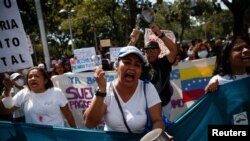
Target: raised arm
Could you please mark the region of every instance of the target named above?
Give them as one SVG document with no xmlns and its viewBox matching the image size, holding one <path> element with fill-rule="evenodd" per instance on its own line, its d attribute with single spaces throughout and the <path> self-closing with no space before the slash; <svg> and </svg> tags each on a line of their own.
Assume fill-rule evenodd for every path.
<svg viewBox="0 0 250 141">
<path fill-rule="evenodd" d="M 10 79 L 6 78 L 5 78 L 3 82 L 4 86 L 4 90 L 0 100 L 0 114 L 8 114 L 13 112 L 19 108 L 15 106 L 14 105 L 10 92 L 11 94 L 11 89 L 13 85 Z"/>
<path fill-rule="evenodd" d="M 99 67 L 97 67 L 94 71 L 94 75 L 96 79 L 99 89 L 96 94 L 96 95 L 93 99 L 91 103 L 84 113 L 83 114 L 83 118 L 85 126 L 89 128 L 93 128 L 97 126 L 101 121 L 106 111 L 106 104 L 105 106 L 104 101 L 106 94 L 106 81 L 104 77 L 105 75 L 105 71 Z"/>
<path fill-rule="evenodd" d="M 164 43 L 169 50 L 170 51 L 168 55 L 167 56 L 167 57 L 169 61 L 169 62 L 173 63 L 176 59 L 177 54 L 178 52 L 176 44 L 170 39 L 166 36 L 165 35 L 165 34 L 161 32 L 159 26 L 156 25 L 158 24 L 152 23 L 154 24 L 150 24 L 150 26 L 149 26 L 153 33 L 154 31 L 155 35 L 159 37 Z"/>
<path fill-rule="evenodd" d="M 130 35 L 130 39 L 131 38 L 128 44 L 128 46 L 135 46 L 140 36 L 140 31 L 138 29 L 134 28 Z"/>
</svg>

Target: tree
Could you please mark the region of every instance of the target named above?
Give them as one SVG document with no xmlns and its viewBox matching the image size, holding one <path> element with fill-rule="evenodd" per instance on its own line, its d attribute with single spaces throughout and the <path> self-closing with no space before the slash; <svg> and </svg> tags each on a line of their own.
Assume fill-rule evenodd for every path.
<svg viewBox="0 0 250 141">
<path fill-rule="evenodd" d="M 23 1 L 17 1 L 17 2 L 22 20 L 26 34 L 30 36 L 31 42 L 33 44 L 34 54 L 33 56 L 34 64 L 41 61 L 41 62 L 44 60 L 39 60 L 43 58 L 44 57 L 39 57 L 43 54 L 41 42 L 41 38 L 38 23 L 35 5 L 34 0 L 27 0 Z M 48 42 L 52 42 L 51 47 L 50 45 L 49 50 L 50 54 L 55 54 L 60 55 L 61 52 L 58 52 L 58 49 L 59 45 L 57 44 L 49 38 L 53 33 L 53 35 L 57 34 L 58 28 L 60 21 L 57 15 L 58 11 L 60 7 L 58 1 L 50 0 L 43 0 L 42 2 L 41 0 L 41 5 L 44 19 L 45 27 L 46 32 L 48 36 Z"/>
<path fill-rule="evenodd" d="M 229 9 L 232 12 L 234 21 L 233 31 L 234 35 L 247 35 L 247 28 L 248 30 L 246 23 L 244 26 L 244 20 L 245 14 L 248 9 L 250 5 L 250 1 L 248 0 L 232 0 L 232 2 L 230 2 L 227 0 L 222 0 L 222 1 Z"/>
<path fill-rule="evenodd" d="M 191 5 L 190 1 L 176 1 L 172 4 L 168 4 L 169 9 L 168 14 L 167 13 L 165 19 L 167 23 L 178 24 L 179 26 L 179 30 L 176 31 L 179 31 L 180 29 L 179 35 L 179 39 L 181 43 L 183 39 L 183 37 L 185 30 L 189 29 L 191 26 L 192 21 L 191 21 L 190 17 L 191 13 Z"/>
<path fill-rule="evenodd" d="M 218 13 L 214 13 L 213 16 L 208 17 L 207 22 L 201 27 L 207 30 L 208 37 L 211 38 L 223 38 L 227 36 L 231 31 L 233 28 L 233 18 L 232 13 L 228 10 L 224 10 Z"/>
<path fill-rule="evenodd" d="M 135 27 L 137 14 L 141 13 L 142 8 L 145 4 L 155 9 L 156 21 L 162 29 L 167 29 L 172 30 L 181 41 L 188 38 L 196 38 L 195 36 L 203 35 L 204 30 L 210 36 L 222 36 L 229 31 L 231 19 L 227 14 L 218 14 L 221 10 L 220 7 L 211 1 L 203 0 L 196 0 L 196 7 L 190 2 L 194 0 L 184 0 L 174 1 L 174 3 L 166 2 L 162 0 L 157 0 L 154 5 L 148 0 L 97 0 L 99 1 L 88 0 L 84 1 L 80 0 L 42 0 L 41 3 L 46 31 L 50 54 L 59 57 L 63 54 L 71 55 L 72 54 L 70 46 L 68 44 L 70 37 L 69 30 L 68 19 L 59 14 L 60 9 L 64 9 L 69 10 L 74 9 L 76 12 L 72 19 L 72 26 L 73 36 L 76 44 L 75 48 L 92 47 L 99 44 L 99 39 L 111 39 L 112 45 L 117 47 L 126 45 L 130 39 L 129 36 L 133 28 Z M 40 49 L 42 46 L 35 7 L 34 0 L 27 0 L 23 1 L 17 1 L 20 11 L 26 33 L 30 36 L 36 54 L 39 55 L 43 54 Z M 192 26 L 195 22 L 190 17 L 190 16 L 195 8 L 196 10 L 195 18 L 202 24 L 197 26 Z M 142 37 L 138 45 L 140 46 L 144 45 Z M 38 56 L 34 58 L 43 58 Z"/>
</svg>

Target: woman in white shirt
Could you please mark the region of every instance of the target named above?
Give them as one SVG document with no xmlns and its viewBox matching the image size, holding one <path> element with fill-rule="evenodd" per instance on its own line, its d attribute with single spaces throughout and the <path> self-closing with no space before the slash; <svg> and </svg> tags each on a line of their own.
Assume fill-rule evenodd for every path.
<svg viewBox="0 0 250 141">
<path fill-rule="evenodd" d="M 218 89 L 218 85 L 221 85 L 237 80 L 247 77 L 249 77 L 249 71 L 248 73 L 246 69 L 250 67 L 250 41 L 249 37 L 233 36 L 226 43 L 216 61 L 216 66 L 214 72 L 215 75 L 211 78 L 209 83 L 208 84 L 205 89 L 206 92 L 212 92 Z"/>
<path fill-rule="evenodd" d="M 144 83 L 139 78 L 141 74 L 142 70 L 142 63 L 146 61 L 140 50 L 133 46 L 128 46 L 121 49 L 119 53 L 118 60 L 115 64 L 115 69 L 117 73 L 117 77 L 114 81 L 107 83 L 105 79 L 105 73 L 102 68 L 96 68 L 94 72 L 99 88 L 96 93 L 96 95 L 93 99 L 91 104 L 84 113 L 84 121 L 85 125 L 89 128 L 94 128 L 104 118 L 105 125 L 104 130 L 107 131 L 111 131 L 124 132 L 128 133 L 130 128 L 131 132 L 129 133 L 142 133 L 145 131 L 147 118 L 146 109 L 146 99 L 150 115 L 153 122 L 153 129 L 160 128 L 165 130 L 165 126 L 161 116 L 161 101 L 157 92 L 155 88 L 152 83 L 146 83 L 146 98 L 143 87 Z M 119 101 L 121 106 L 122 112 L 119 107 L 118 102 Z M 126 127 L 124 120 L 127 122 L 128 127 Z"/>
<path fill-rule="evenodd" d="M 42 68 L 37 67 L 33 67 L 28 70 L 27 79 L 27 84 L 28 88 L 25 88 L 18 92 L 13 98 L 9 96 L 11 85 L 8 79 L 4 80 L 5 90 L 4 92 L 5 96 L 0 102 L 0 112 L 1 114 L 13 112 L 23 106 L 24 108 L 25 119 L 26 123 L 40 124 L 45 125 L 60 126 L 64 126 L 64 120 L 63 116 L 65 117 L 68 123 L 72 127 L 76 127 L 76 125 L 72 114 L 69 108 L 68 101 L 62 90 L 53 86 L 53 84 L 45 70 Z"/>
</svg>

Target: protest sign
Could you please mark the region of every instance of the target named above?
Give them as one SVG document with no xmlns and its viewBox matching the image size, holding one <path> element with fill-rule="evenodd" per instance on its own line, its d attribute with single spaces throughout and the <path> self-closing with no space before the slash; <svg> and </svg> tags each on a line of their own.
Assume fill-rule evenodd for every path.
<svg viewBox="0 0 250 141">
<path fill-rule="evenodd" d="M 17 4 L 15 0 L 0 0 L 0 68 L 1 66 L 0 72 L 8 72 L 15 71 L 19 69 L 27 68 L 33 66 L 33 62 L 29 51 L 29 47 L 26 34 L 24 30 L 20 15 Z"/>
<path fill-rule="evenodd" d="M 79 72 L 92 70 L 97 66 L 95 65 L 100 64 L 100 66 L 102 62 L 101 61 L 101 56 L 96 56 L 96 52 L 94 47 L 90 47 L 88 48 L 75 49 L 74 51 L 74 54 L 76 59 L 75 61 L 71 61 L 71 64 L 72 72 Z M 96 60 L 97 59 L 99 60 Z M 75 63 L 72 63 L 73 62 Z"/>
<path fill-rule="evenodd" d="M 119 53 L 119 52 L 122 47 L 113 47 L 109 49 L 110 51 L 110 61 L 113 62 L 117 61 Z"/>
<path fill-rule="evenodd" d="M 155 33 L 153 33 L 151 29 L 147 28 L 145 30 L 144 38 L 144 42 L 145 44 L 150 41 L 154 41 L 158 42 L 159 45 L 161 49 L 161 52 L 159 56 L 160 58 L 169 53 L 169 50 L 168 49 L 162 40 L 155 35 Z M 166 35 L 164 36 L 166 36 L 170 39 L 171 39 L 175 44 L 176 40 L 175 36 L 173 32 L 169 30 L 162 30 L 160 31 Z"/>
<path fill-rule="evenodd" d="M 97 84 L 93 75 L 93 72 L 85 72 L 81 73 L 67 73 L 60 75 L 55 76 L 50 79 L 53 81 L 54 86 L 61 88 L 64 93 L 69 101 L 69 105 L 75 119 L 77 126 L 77 127 L 81 128 L 85 127 L 83 124 L 83 118 L 82 114 L 86 109 L 89 105 L 94 95 L 97 88 Z M 115 79 L 116 75 L 117 74 L 113 71 L 106 71 L 105 77 L 106 77 L 107 82 L 109 82 Z"/>
</svg>

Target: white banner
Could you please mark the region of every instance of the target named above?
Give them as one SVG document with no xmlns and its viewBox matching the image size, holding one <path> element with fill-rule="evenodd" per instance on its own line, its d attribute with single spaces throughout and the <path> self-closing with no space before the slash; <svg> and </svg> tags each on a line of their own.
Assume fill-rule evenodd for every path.
<svg viewBox="0 0 250 141">
<path fill-rule="evenodd" d="M 83 123 L 83 116 L 82 114 L 90 104 L 91 101 L 94 95 L 97 88 L 97 84 L 93 75 L 93 72 L 85 72 L 83 73 L 64 73 L 66 74 L 56 76 L 51 78 L 55 86 L 61 88 L 69 101 L 69 104 L 76 122 L 78 128 L 82 128 L 85 127 Z M 109 82 L 114 80 L 116 76 L 116 72 L 112 71 L 106 71 L 106 80 Z"/>
</svg>

